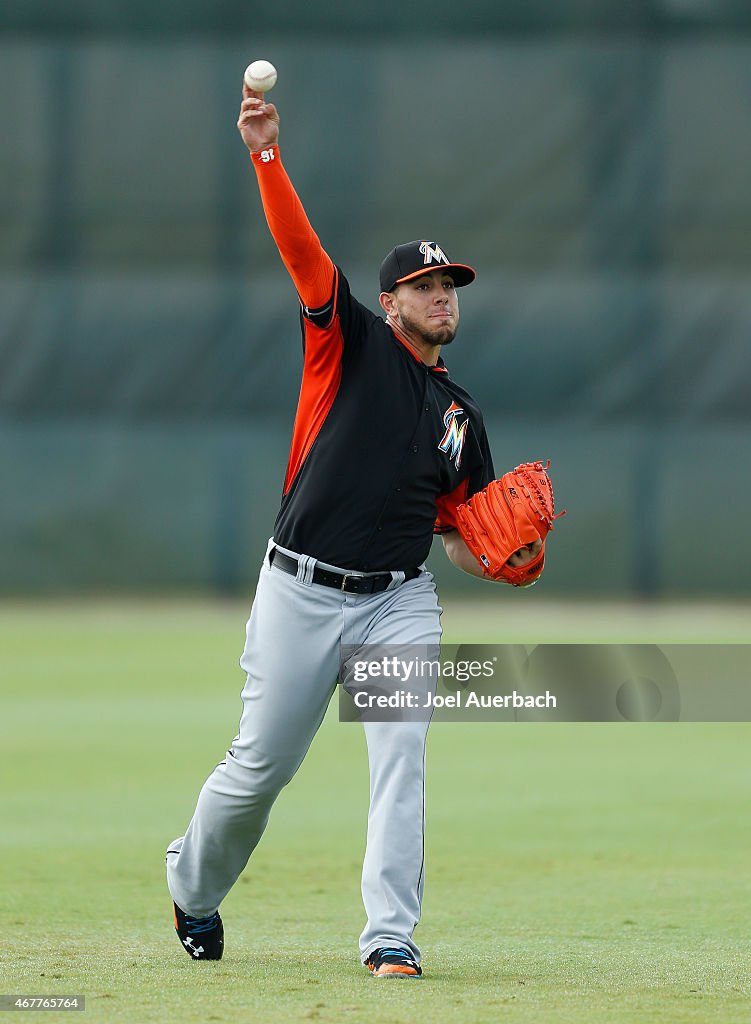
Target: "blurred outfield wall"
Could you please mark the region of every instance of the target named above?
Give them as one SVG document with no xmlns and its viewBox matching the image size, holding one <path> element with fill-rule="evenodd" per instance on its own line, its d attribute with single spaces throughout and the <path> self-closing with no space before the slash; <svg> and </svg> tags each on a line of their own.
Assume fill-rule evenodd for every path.
<svg viewBox="0 0 751 1024">
<path fill-rule="evenodd" d="M 407 31 L 399 38 L 359 30 L 293 35 L 270 23 L 262 33 L 149 30 L 118 32 L 115 5 L 98 8 L 106 24 L 58 25 L 55 33 L 21 32 L 6 12 L 0 53 L 0 391 L 0 592 L 202 587 L 230 590 L 252 586 L 279 500 L 302 362 L 295 296 L 267 232 L 247 155 L 235 129 L 242 71 L 252 57 L 267 56 L 277 65 L 284 159 L 317 231 L 363 301 L 376 307 L 378 264 L 393 243 L 415 237 L 436 237 L 452 256 L 478 267 L 478 283 L 461 294 L 462 329 L 446 360 L 454 376 L 474 393 L 485 410 L 498 472 L 527 458 L 550 457 L 559 498 L 570 511 L 553 540 L 545 586 L 550 593 L 748 595 L 751 585 L 751 539 L 745 525 L 751 501 L 751 33 L 686 21 L 687 0 L 681 16 L 641 33 L 616 24 L 551 32 L 545 19 L 509 34 L 487 17 L 449 40 Z M 471 585 L 436 552 L 432 561 L 444 587 Z"/>
</svg>

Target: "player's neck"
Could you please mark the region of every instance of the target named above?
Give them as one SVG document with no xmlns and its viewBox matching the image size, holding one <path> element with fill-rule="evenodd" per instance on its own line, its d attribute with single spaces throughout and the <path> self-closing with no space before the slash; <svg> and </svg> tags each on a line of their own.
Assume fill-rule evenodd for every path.
<svg viewBox="0 0 751 1024">
<path fill-rule="evenodd" d="M 440 354 L 441 346 L 429 343 L 421 336 L 412 331 L 406 330 L 391 314 L 387 314 L 387 323 L 399 340 L 408 347 L 419 360 L 429 366 L 436 366 Z"/>
</svg>

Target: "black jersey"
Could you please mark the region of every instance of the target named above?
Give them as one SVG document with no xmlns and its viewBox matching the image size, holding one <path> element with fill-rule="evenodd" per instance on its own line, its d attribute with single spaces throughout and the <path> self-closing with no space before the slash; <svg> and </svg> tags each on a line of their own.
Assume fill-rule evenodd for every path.
<svg viewBox="0 0 751 1024">
<path fill-rule="evenodd" d="M 343 568 L 366 572 L 401 569 L 423 564 L 430 550 L 433 533 L 454 528 L 453 508 L 494 479 L 492 459 L 480 410 L 469 394 L 452 380 L 441 358 L 435 367 L 427 366 L 398 338 L 384 320 L 356 301 L 342 272 L 337 268 L 332 299 L 323 309 L 301 311 L 305 363 L 281 507 L 275 524 L 274 539 L 282 546 Z"/>
</svg>

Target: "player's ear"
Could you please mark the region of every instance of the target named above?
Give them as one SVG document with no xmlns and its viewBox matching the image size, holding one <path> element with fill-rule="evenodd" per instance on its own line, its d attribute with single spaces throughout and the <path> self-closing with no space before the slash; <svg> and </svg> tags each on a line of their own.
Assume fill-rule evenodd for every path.
<svg viewBox="0 0 751 1024">
<path fill-rule="evenodd" d="M 395 296 L 393 292 L 381 292 L 379 296 L 379 302 L 382 308 L 387 315 L 394 314 L 397 312 Z"/>
</svg>

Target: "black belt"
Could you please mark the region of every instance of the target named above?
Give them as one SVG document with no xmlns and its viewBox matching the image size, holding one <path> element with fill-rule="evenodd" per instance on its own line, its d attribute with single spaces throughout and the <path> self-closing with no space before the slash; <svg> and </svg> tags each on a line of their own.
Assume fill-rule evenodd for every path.
<svg viewBox="0 0 751 1024">
<path fill-rule="evenodd" d="M 371 594 L 385 591 L 393 582 L 393 574 L 389 572 L 366 575 L 355 572 L 341 573 L 323 569 L 316 565 L 312 577 L 313 583 L 337 589 L 347 593 L 362 594 Z M 269 555 L 269 563 L 292 575 L 298 575 L 298 560 L 274 548 Z M 417 568 L 404 569 L 405 582 L 420 575 L 421 569 Z"/>
</svg>

